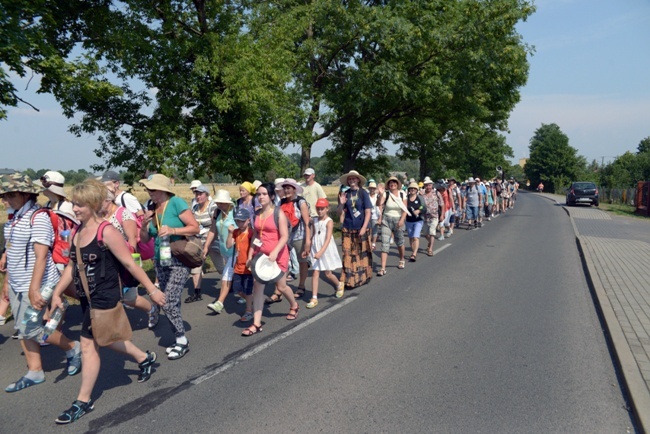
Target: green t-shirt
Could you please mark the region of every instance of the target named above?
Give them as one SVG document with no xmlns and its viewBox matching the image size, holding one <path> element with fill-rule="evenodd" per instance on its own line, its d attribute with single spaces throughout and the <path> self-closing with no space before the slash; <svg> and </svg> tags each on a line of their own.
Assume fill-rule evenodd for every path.
<svg viewBox="0 0 650 434">
<path fill-rule="evenodd" d="M 159 260 L 159 241 L 157 224 L 158 220 L 163 227 L 165 225 L 171 228 L 182 228 L 185 226 L 179 216 L 186 210 L 190 210 L 188 204 L 182 199 L 175 196 L 172 196 L 169 200 L 164 210 L 162 215 L 155 215 L 149 225 L 148 231 L 150 236 L 155 237 L 155 260 Z M 182 238 L 183 236 L 172 235 L 170 238 L 170 242 L 172 242 Z"/>
</svg>

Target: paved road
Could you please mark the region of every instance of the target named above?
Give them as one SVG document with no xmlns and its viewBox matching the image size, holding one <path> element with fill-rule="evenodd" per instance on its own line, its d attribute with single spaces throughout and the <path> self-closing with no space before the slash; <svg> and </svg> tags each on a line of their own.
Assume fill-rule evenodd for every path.
<svg viewBox="0 0 650 434">
<path fill-rule="evenodd" d="M 396 257 L 389 259 L 388 275 L 350 294 L 341 302 L 332 298 L 333 289 L 323 287 L 320 307 L 310 312 L 302 306 L 299 322 L 286 322 L 287 304 L 274 304 L 266 315 L 264 332 L 251 338 L 241 338 L 232 303 L 228 315 L 211 316 L 202 304 L 183 305 L 192 349 L 186 358 L 173 363 L 163 359 L 150 383 L 135 384 L 136 365 L 106 351 L 101 380 L 96 389 L 97 410 L 65 430 L 72 432 L 132 432 L 155 429 L 164 432 L 524 432 L 629 432 L 634 430 L 582 268 L 571 224 L 565 212 L 537 195 L 523 195 L 515 210 L 474 232 L 459 231 L 448 240 L 436 243 L 437 255 L 432 258 L 423 256 L 404 270 L 396 270 Z M 59 375 L 63 366 L 60 353 L 49 347 L 44 352 L 57 361 L 46 365 L 48 383 L 2 398 L 1 426 L 11 432 L 52 430 L 54 417 L 74 398 L 80 379 Z M 0 344 L 1 381 L 8 383 L 23 372 L 15 340 Z M 154 334 L 139 329 L 134 340 L 144 348 L 157 348 L 172 341 L 169 331 L 162 323 Z M 9 334 L 6 325 L 0 333 Z"/>
</svg>

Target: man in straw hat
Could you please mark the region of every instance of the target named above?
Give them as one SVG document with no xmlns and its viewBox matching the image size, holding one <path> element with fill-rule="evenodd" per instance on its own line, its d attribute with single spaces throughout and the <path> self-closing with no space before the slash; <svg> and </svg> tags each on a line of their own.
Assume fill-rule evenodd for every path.
<svg viewBox="0 0 650 434">
<path fill-rule="evenodd" d="M 42 192 L 42 188 L 34 184 L 28 176 L 17 173 L 3 176 L 0 185 L 0 194 L 10 207 L 16 210 L 12 220 L 4 226 L 4 235 L 6 242 L 7 265 L 6 263 L 10 303 L 16 320 L 13 327 L 18 330 L 22 348 L 27 362 L 28 372 L 18 380 L 7 387 L 4 391 L 12 393 L 45 382 L 45 377 L 41 361 L 40 344 L 43 334 L 43 316 L 49 301 L 41 296 L 41 290 L 45 288 L 55 288 L 60 276 L 53 261 L 50 249 L 54 242 L 54 231 L 49 217 L 44 213 L 38 213 L 32 222 L 32 216 L 40 207 L 36 202 L 38 194 Z M 75 375 L 81 370 L 81 358 L 80 343 L 69 339 L 58 331 L 54 331 L 46 340 L 66 352 L 68 375 Z M 34 309 L 38 312 L 34 317 L 29 316 Z M 27 322 L 22 321 L 27 318 Z"/>
</svg>

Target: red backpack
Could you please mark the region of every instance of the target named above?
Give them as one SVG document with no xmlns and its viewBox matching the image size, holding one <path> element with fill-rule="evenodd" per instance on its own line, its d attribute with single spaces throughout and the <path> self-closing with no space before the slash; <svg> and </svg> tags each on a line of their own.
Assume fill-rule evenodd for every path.
<svg viewBox="0 0 650 434">
<path fill-rule="evenodd" d="M 294 200 L 287 200 L 286 198 L 282 199 L 280 207 L 284 213 L 289 223 L 291 231 L 296 231 L 302 219 L 296 216 L 296 209 L 300 212 L 300 207 L 302 203 L 307 201 L 303 197 L 299 196 Z"/>
<path fill-rule="evenodd" d="M 79 225 L 70 217 L 61 212 L 47 208 L 40 208 L 33 213 L 30 220 L 30 225 L 33 226 L 36 215 L 40 213 L 46 213 L 48 216 L 52 225 L 54 233 L 54 240 L 50 249 L 54 263 L 59 264 L 67 265 L 69 261 L 69 257 L 71 241 Z M 66 230 L 70 232 L 67 240 L 62 237 L 61 233 Z"/>
</svg>

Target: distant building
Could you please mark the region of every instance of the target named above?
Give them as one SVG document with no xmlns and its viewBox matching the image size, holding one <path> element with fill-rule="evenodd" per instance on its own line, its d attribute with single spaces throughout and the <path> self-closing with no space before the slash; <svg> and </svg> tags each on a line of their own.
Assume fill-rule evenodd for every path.
<svg viewBox="0 0 650 434">
<path fill-rule="evenodd" d="M 0 168 L 0 176 L 2 175 L 6 175 L 16 173 L 17 171 L 13 169 L 5 168 Z"/>
<path fill-rule="evenodd" d="M 521 168 L 525 168 L 523 167 L 525 166 L 528 159 L 529 158 L 520 158 L 519 161 L 519 165 Z"/>
</svg>

